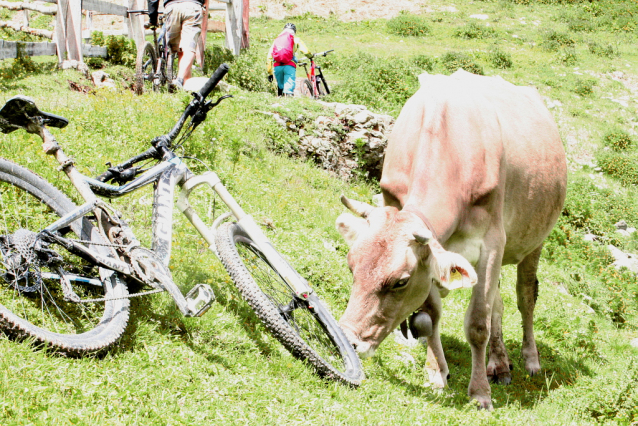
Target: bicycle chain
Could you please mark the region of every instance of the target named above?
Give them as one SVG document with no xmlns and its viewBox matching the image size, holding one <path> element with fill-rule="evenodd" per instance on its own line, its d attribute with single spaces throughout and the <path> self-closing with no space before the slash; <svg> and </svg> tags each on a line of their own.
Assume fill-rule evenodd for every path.
<svg viewBox="0 0 638 426">
<path fill-rule="evenodd" d="M 126 296 L 109 298 L 85 299 L 77 301 L 76 303 L 91 303 L 104 302 L 118 300 L 134 298 L 162 292 L 167 291 L 164 289 L 156 289 L 143 292 L 131 294 Z"/>
<path fill-rule="evenodd" d="M 155 289 L 147 291 L 138 293 L 130 294 L 126 296 L 109 298 L 82 299 L 78 300 L 73 300 L 73 302 L 78 303 L 92 303 L 105 302 L 117 300 L 128 299 L 154 294 L 167 291 L 164 289 Z M 95 245 L 96 246 L 114 247 L 118 248 L 125 249 L 128 247 L 122 245 L 110 243 L 99 243 L 92 241 L 83 240 L 75 239 L 70 239 L 70 240 L 78 243 Z"/>
</svg>

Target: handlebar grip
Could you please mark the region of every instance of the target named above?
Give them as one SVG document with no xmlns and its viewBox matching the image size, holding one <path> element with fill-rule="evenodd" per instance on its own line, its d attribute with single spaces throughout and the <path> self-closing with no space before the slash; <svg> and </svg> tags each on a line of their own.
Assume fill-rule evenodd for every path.
<svg viewBox="0 0 638 426">
<path fill-rule="evenodd" d="M 201 99 L 205 99 L 215 87 L 219 82 L 227 73 L 230 68 L 228 64 L 224 63 L 219 66 L 219 67 L 205 84 L 202 88 L 199 93 Z"/>
</svg>

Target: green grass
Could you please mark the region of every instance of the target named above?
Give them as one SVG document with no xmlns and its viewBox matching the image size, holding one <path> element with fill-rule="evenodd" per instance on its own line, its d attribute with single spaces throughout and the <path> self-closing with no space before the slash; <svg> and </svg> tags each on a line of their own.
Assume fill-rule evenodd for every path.
<svg viewBox="0 0 638 426">
<path fill-rule="evenodd" d="M 599 11 L 595 2 L 528 4 L 507 0 L 459 2 L 455 13 L 436 11 L 448 2 L 432 1 L 433 12 L 423 14 L 430 32 L 418 37 L 388 34 L 386 20 L 351 23 L 309 16 L 290 19 L 312 51 L 336 48 L 336 55 L 318 59 L 335 93 L 329 100 L 368 103 L 371 108 L 397 116 L 404 100 L 416 90 L 419 72 L 450 73 L 445 58 L 457 51 L 485 72 L 518 84 L 535 86 L 550 104 L 567 151 L 570 179 L 566 208 L 544 248 L 539 277 L 541 284 L 535 324 L 543 369 L 539 376 L 527 377 L 520 352 L 521 329 L 514 288 L 515 268 L 503 268 L 502 293 L 506 308 L 503 326 L 506 345 L 514 366 L 512 386 L 492 386 L 495 412 L 477 412 L 467 399 L 471 355 L 461 326 L 470 293 L 457 291 L 444 300 L 443 343 L 451 373 L 448 390 L 437 393 L 426 385 L 424 347 L 404 347 L 389 336 L 373 359 L 363 361 L 367 378 L 357 391 L 320 380 L 265 333 L 217 261 L 191 227 L 176 214 L 172 272 L 184 291 L 200 281 L 211 284 L 219 299 L 202 319 L 183 319 L 165 295 L 134 301 L 130 326 L 121 342 L 101 358 L 67 359 L 0 337 L 0 424 L 324 424 L 328 425 L 469 424 L 630 424 L 638 419 L 636 350 L 628 342 L 638 336 L 638 281 L 631 274 L 614 270 L 606 246 L 611 243 L 626 251 L 638 252 L 638 236 L 621 237 L 613 227 L 621 218 L 637 228 L 638 214 L 635 161 L 638 112 L 633 89 L 638 81 L 635 29 L 616 5 Z M 338 203 L 341 194 L 368 202 L 377 190 L 376 182 L 343 182 L 307 163 L 294 159 L 295 137 L 262 112 L 277 112 L 298 123 L 310 123 L 315 116 L 330 113 L 318 103 L 302 99 L 278 99 L 267 93 L 234 90 L 234 98 L 223 102 L 190 139 L 185 150 L 211 165 L 245 209 L 266 226 L 268 236 L 310 280 L 338 317 L 347 305 L 351 276 L 344 259 L 348 249 L 334 227 L 335 218 L 345 209 Z M 33 62 L 0 64 L 1 101 L 19 93 L 32 96 L 40 108 L 71 118 L 68 128 L 52 131 L 85 174 L 100 174 L 108 161 L 117 162 L 145 149 L 152 137 L 168 131 L 188 100 L 188 95 L 148 94 L 138 98 L 130 92 L 133 70 L 129 67 L 108 65 L 106 69 L 118 83 L 118 91 L 98 90 L 86 95 L 68 90 L 68 81 L 90 85 L 78 72 L 55 70 L 47 58 L 34 58 Z M 228 79 L 257 91 L 267 49 L 285 21 L 251 19 L 251 54 L 235 62 Z M 68 190 L 69 186 L 41 149 L 40 140 L 21 131 L 0 136 L 1 155 L 28 167 Z M 113 203 L 131 222 L 144 243 L 150 243 L 149 189 Z M 480 28 L 494 28 L 489 37 L 458 38 L 459 29 L 472 29 L 470 14 L 488 14 Z M 597 234 L 597 242 L 583 241 L 584 233 Z M 210 34 L 210 46 L 222 44 L 219 36 Z M 546 47 L 547 40 L 561 44 L 555 49 Z"/>
</svg>

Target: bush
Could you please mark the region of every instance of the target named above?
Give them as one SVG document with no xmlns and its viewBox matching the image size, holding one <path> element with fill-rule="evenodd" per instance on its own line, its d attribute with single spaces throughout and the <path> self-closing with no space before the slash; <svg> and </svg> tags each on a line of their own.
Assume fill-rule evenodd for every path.
<svg viewBox="0 0 638 426">
<path fill-rule="evenodd" d="M 558 51 L 562 47 L 573 47 L 576 45 L 576 41 L 570 34 L 558 32 L 553 29 L 543 32 L 543 40 L 541 44 L 546 50 L 551 51 Z"/>
<path fill-rule="evenodd" d="M 495 36 L 496 32 L 493 27 L 489 27 L 475 22 L 471 22 L 463 27 L 456 30 L 454 34 L 457 37 L 468 39 L 483 39 L 493 37 Z"/>
<path fill-rule="evenodd" d="M 510 54 L 501 50 L 497 47 L 490 51 L 488 57 L 491 64 L 496 68 L 504 69 L 511 68 L 513 64 Z"/>
<path fill-rule="evenodd" d="M 613 152 L 604 152 L 598 155 L 597 160 L 599 165 L 604 172 L 609 175 L 618 179 L 624 186 L 638 185 L 638 158 L 634 155 L 628 155 L 625 153 Z"/>
<path fill-rule="evenodd" d="M 633 145 L 633 141 L 630 135 L 626 132 L 622 130 L 608 132 L 603 138 L 604 145 L 609 147 L 613 150 L 617 152 L 621 152 L 627 149 Z"/>
<path fill-rule="evenodd" d="M 418 81 L 416 76 L 421 72 L 413 63 L 400 58 L 393 57 L 387 58 L 378 58 L 368 54 L 360 52 L 349 58 L 349 62 L 341 70 L 343 80 L 348 84 L 343 84 L 331 94 L 331 99 L 339 102 L 363 104 L 374 110 L 380 110 L 392 113 L 398 113 L 408 98 L 418 90 Z"/>
<path fill-rule="evenodd" d="M 425 17 L 404 13 L 402 13 L 397 16 L 387 21 L 387 29 L 388 33 L 403 36 L 425 36 L 429 34 L 430 30 Z"/>
<path fill-rule="evenodd" d="M 243 51 L 239 56 L 235 58 L 231 68 L 228 74 L 228 79 L 229 83 L 234 84 L 246 90 L 256 92 L 265 92 L 269 91 L 269 86 L 266 73 L 263 66 L 263 58 L 258 53 L 256 49 Z"/>
<path fill-rule="evenodd" d="M 611 58 L 619 56 L 618 50 L 611 44 L 603 45 L 593 41 L 588 43 L 589 52 L 597 56 Z"/>
<path fill-rule="evenodd" d="M 235 58 L 231 51 L 224 47 L 218 45 L 214 45 L 211 47 L 205 49 L 204 56 L 205 56 L 204 63 L 204 73 L 207 75 L 217 69 L 221 64 L 226 63 L 232 63 Z"/>
<path fill-rule="evenodd" d="M 596 80 L 590 79 L 577 79 L 573 88 L 573 92 L 581 96 L 587 96 L 593 94 L 593 87 L 596 83 Z"/>
<path fill-rule="evenodd" d="M 566 48 L 557 53 L 557 61 L 564 65 L 569 66 L 576 64 L 578 61 L 578 59 L 575 48 Z"/>
<path fill-rule="evenodd" d="M 436 59 L 425 55 L 417 55 L 412 58 L 412 62 L 418 67 L 424 70 L 429 72 L 433 71 L 436 63 Z"/>
<path fill-rule="evenodd" d="M 91 44 L 99 46 L 105 46 L 107 49 L 107 58 L 113 65 L 135 66 L 137 54 L 136 46 L 134 41 L 124 36 L 116 36 L 110 35 L 105 37 L 102 32 L 97 31 L 92 33 L 91 38 Z"/>
<path fill-rule="evenodd" d="M 448 52 L 442 56 L 440 60 L 446 70 L 450 73 L 454 72 L 461 68 L 468 72 L 480 75 L 485 75 L 482 67 L 474 62 L 469 55 L 459 52 Z"/>
</svg>

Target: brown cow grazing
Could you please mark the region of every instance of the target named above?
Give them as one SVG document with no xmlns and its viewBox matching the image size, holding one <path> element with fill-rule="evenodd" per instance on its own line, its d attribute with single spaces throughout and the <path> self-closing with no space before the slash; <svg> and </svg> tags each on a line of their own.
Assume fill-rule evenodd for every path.
<svg viewBox="0 0 638 426">
<path fill-rule="evenodd" d="M 354 280 L 351 297 L 340 323 L 361 356 L 371 356 L 386 336 L 418 309 L 409 326 L 427 337 L 427 370 L 433 385 L 446 386 L 448 370 L 440 340 L 441 299 L 453 288 L 472 287 L 472 294 L 464 323 L 465 333 L 472 351 L 472 372 L 468 393 L 483 408 L 491 408 L 491 391 L 488 378 L 503 383 L 511 382 L 510 363 L 502 338 L 501 323 L 503 308 L 499 287 L 501 265 L 518 264 L 517 291 L 518 307 L 523 319 L 522 353 L 527 371 L 532 376 L 540 371 L 540 362 L 533 334 L 533 315 L 538 287 L 536 274 L 543 241 L 551 231 L 563 206 L 566 188 L 566 163 L 564 151 L 555 122 L 535 89 L 515 86 L 497 77 L 483 77 L 459 71 L 450 76 L 422 76 L 420 90 L 408 100 L 395 124 L 386 152 L 381 181 L 385 207 L 375 207 L 342 197 L 342 202 L 359 217 L 344 213 L 337 220 L 337 227 L 351 247 L 347 258 Z M 490 347 L 487 368 L 484 362 L 488 343 Z"/>
</svg>

